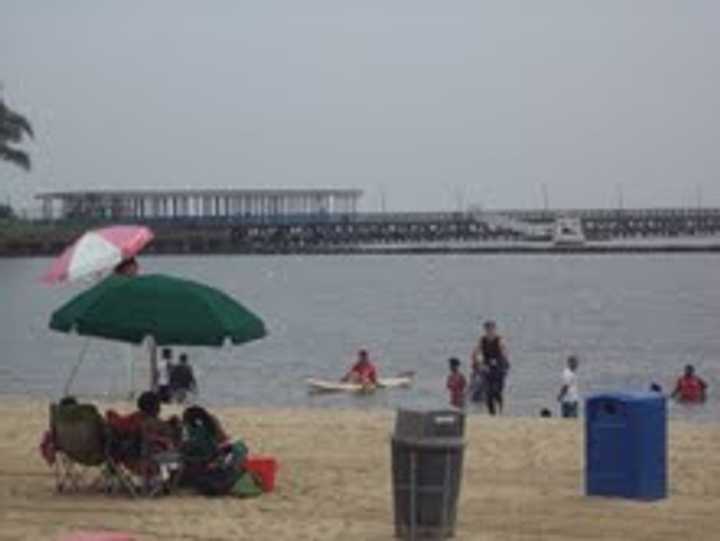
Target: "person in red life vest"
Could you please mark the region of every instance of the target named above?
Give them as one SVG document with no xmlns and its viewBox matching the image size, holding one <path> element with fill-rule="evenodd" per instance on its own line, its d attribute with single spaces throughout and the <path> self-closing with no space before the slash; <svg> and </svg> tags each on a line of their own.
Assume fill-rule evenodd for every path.
<svg viewBox="0 0 720 541">
<path fill-rule="evenodd" d="M 447 378 L 446 386 L 450 394 L 450 404 L 455 407 L 460 409 L 464 408 L 467 383 L 465 376 L 460 371 L 460 361 L 456 358 L 450 358 L 448 361 L 450 372 Z"/>
<path fill-rule="evenodd" d="M 364 348 L 358 351 L 358 359 L 347 374 L 341 380 L 345 382 L 358 383 L 364 385 L 377 385 L 378 381 L 377 375 L 377 371 L 373 363 L 369 359 L 368 353 Z"/>
<path fill-rule="evenodd" d="M 674 398 L 680 402 L 693 403 L 700 403 L 706 400 L 707 385 L 705 381 L 695 375 L 695 370 L 693 365 L 686 365 L 684 375 L 678 379 L 676 386 L 671 395 Z"/>
</svg>

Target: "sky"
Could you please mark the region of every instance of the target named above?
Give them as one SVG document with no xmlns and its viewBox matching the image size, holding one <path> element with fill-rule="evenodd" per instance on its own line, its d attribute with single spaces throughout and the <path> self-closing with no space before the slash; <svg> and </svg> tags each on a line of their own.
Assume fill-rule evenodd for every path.
<svg viewBox="0 0 720 541">
<path fill-rule="evenodd" d="M 720 3 L 715 0 L 483 0 L 241 1 L 2 0 L 0 27 L 0 79 L 4 101 L 30 118 L 38 137 L 27 146 L 35 163 L 30 175 L 0 162 L 0 199 L 27 206 L 36 192 L 95 188 L 251 188 L 348 187 L 364 189 L 363 209 L 377 211 L 383 199 L 388 210 L 456 210 L 460 208 L 542 208 L 544 185 L 551 208 L 618 207 L 621 195 L 625 207 L 720 205 Z"/>
</svg>

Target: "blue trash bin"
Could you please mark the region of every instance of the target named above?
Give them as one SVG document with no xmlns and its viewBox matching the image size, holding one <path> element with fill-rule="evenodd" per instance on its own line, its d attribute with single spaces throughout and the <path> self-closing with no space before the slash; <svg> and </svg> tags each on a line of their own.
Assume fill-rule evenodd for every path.
<svg viewBox="0 0 720 541">
<path fill-rule="evenodd" d="M 642 500 L 664 499 L 667 495 L 667 409 L 665 396 L 657 393 L 610 393 L 591 396 L 586 400 L 585 421 L 586 451 L 585 455 L 586 495 L 614 496 Z"/>
</svg>

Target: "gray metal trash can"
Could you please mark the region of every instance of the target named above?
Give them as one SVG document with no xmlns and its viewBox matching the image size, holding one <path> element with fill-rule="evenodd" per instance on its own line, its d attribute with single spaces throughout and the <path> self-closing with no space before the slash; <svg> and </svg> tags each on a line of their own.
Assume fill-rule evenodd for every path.
<svg viewBox="0 0 720 541">
<path fill-rule="evenodd" d="M 403 539 L 432 538 L 440 539 L 454 535 L 463 464 L 465 415 L 461 412 L 446 410 L 425 412 L 399 409 L 391 445 L 395 535 Z"/>
</svg>

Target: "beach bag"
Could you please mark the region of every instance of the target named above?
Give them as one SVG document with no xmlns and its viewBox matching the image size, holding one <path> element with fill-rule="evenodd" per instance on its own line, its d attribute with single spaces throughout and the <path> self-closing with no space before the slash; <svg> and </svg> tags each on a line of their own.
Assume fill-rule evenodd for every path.
<svg viewBox="0 0 720 541">
<path fill-rule="evenodd" d="M 263 492 L 263 490 L 255 476 L 250 471 L 243 471 L 232 487 L 229 493 L 230 495 L 243 498 L 260 496 Z"/>
</svg>

